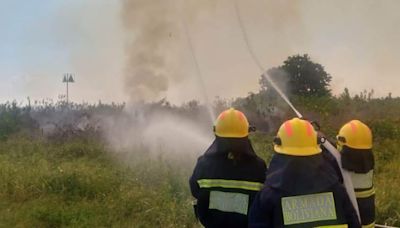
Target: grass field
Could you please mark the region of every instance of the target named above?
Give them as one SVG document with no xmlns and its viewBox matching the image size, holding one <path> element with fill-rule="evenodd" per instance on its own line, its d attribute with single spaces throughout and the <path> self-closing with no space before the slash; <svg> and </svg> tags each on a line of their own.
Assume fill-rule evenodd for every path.
<svg viewBox="0 0 400 228">
<path fill-rule="evenodd" d="M 0 143 L 0 227 L 199 227 L 192 213 L 191 198 L 187 182 L 196 159 L 192 156 L 188 156 L 183 159 L 171 159 L 162 155 L 154 157 L 147 156 L 145 152 L 130 151 L 114 153 L 103 144 L 93 140 L 74 139 L 61 143 L 52 142 L 39 138 L 34 139 L 24 136 L 16 135 Z M 376 146 L 377 156 L 376 183 L 377 189 L 377 221 L 381 224 L 400 225 L 400 179 L 398 171 L 400 170 L 400 156 L 397 151 L 400 145 L 399 141 L 393 140 L 389 142 L 379 142 Z M 268 161 L 272 147 L 270 143 L 271 136 L 258 134 L 252 137 L 256 151 Z"/>
<path fill-rule="evenodd" d="M 160 158 L 147 159 L 143 157 L 138 160 L 122 163 L 120 157 L 107 152 L 103 145 L 93 142 L 75 140 L 60 144 L 53 144 L 38 140 L 33 141 L 22 137 L 12 138 L 1 144 L 0 151 L 0 227 L 157 227 L 193 227 L 195 222 L 190 205 L 191 201 L 186 181 L 189 174 L 189 167 L 176 166 Z"/>
</svg>

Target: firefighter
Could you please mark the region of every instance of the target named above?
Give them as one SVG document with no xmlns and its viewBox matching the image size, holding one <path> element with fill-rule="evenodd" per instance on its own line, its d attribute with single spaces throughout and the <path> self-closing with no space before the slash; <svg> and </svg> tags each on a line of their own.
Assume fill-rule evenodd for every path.
<svg viewBox="0 0 400 228">
<path fill-rule="evenodd" d="M 294 118 L 283 123 L 278 132 L 274 142 L 274 149 L 276 153 L 273 156 L 268 169 L 265 184 L 263 188 L 257 195 L 254 201 L 249 214 L 249 227 L 267 227 L 271 228 L 292 227 L 342 227 L 359 228 L 360 226 L 356 212 L 348 196 L 344 187 L 340 182 L 332 165 L 323 157 L 316 132 L 312 125 L 307 121 L 298 118 Z"/>
<path fill-rule="evenodd" d="M 256 194 L 261 188 L 265 180 L 266 170 L 266 163 L 256 155 L 248 138 L 249 130 L 249 124 L 247 119 L 243 113 L 232 108 L 221 113 L 216 120 L 214 128 L 215 140 L 205 153 L 198 160 L 196 166 L 189 182 L 192 194 L 197 202 L 194 207 L 196 216 L 205 227 L 248 227 L 248 214 L 249 208 Z"/>
<path fill-rule="evenodd" d="M 362 227 L 367 228 L 374 227 L 375 223 L 375 191 L 373 183 L 374 157 L 372 151 L 372 133 L 368 126 L 358 120 L 352 120 L 344 125 L 340 130 L 337 139 L 337 147 L 341 154 L 341 159 L 342 167 L 350 172 L 351 178 L 354 186 L 361 219 Z"/>
</svg>

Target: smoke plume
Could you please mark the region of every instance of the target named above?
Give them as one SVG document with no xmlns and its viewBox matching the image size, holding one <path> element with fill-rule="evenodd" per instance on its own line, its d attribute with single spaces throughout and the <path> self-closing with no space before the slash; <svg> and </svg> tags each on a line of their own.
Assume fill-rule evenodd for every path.
<svg viewBox="0 0 400 228">
<path fill-rule="evenodd" d="M 152 1 L 140 0 L 124 0 L 122 10 L 123 23 L 128 36 L 132 38 L 127 44 L 126 51 L 127 57 L 125 71 L 125 87 L 131 100 L 136 101 L 158 99 L 167 89 L 172 80 L 179 80 L 181 76 L 171 69 L 167 55 L 171 52 L 171 42 L 176 38 L 178 29 L 172 18 L 176 11 L 171 1 L 159 0 Z"/>
<path fill-rule="evenodd" d="M 191 73 L 187 71 L 189 61 L 184 59 L 187 58 L 189 49 L 186 40 L 183 23 L 188 23 L 189 26 L 199 12 L 213 4 L 211 0 L 206 0 L 199 3 L 192 1 L 170 0 L 156 0 L 152 1 L 142 0 L 123 0 L 122 5 L 122 19 L 126 34 L 127 39 L 126 46 L 126 63 L 124 75 L 125 77 L 125 89 L 131 101 L 153 101 L 161 98 L 165 96 L 167 91 L 189 77 Z M 188 67 L 193 68 L 193 64 Z"/>
</svg>

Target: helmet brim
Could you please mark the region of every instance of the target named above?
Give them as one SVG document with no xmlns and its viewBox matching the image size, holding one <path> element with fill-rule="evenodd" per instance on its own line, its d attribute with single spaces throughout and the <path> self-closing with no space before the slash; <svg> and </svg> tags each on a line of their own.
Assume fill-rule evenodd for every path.
<svg viewBox="0 0 400 228">
<path fill-rule="evenodd" d="M 219 137 L 226 138 L 241 138 L 248 137 L 249 133 L 237 134 L 226 134 L 228 133 L 223 134 L 215 132 L 215 135 Z"/>
<path fill-rule="evenodd" d="M 315 155 L 321 153 L 322 149 L 318 146 L 314 147 L 283 147 L 279 145 L 275 145 L 274 148 L 274 149 L 277 153 L 294 156 L 310 156 Z"/>
<path fill-rule="evenodd" d="M 367 150 L 372 149 L 372 145 L 361 145 L 363 144 L 357 145 L 352 145 L 348 143 L 344 143 L 343 146 L 346 146 L 350 148 L 355 149 Z"/>
</svg>

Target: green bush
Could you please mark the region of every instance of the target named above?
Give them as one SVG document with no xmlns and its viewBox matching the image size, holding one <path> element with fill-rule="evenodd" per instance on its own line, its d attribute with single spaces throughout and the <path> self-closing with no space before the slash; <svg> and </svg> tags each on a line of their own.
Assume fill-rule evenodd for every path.
<svg viewBox="0 0 400 228">
<path fill-rule="evenodd" d="M 371 121 L 369 122 L 369 126 L 370 126 L 375 138 L 380 140 L 385 139 L 395 139 L 400 137 L 400 123 L 397 123 L 392 120 L 382 119 L 384 120 L 379 120 Z"/>
</svg>

